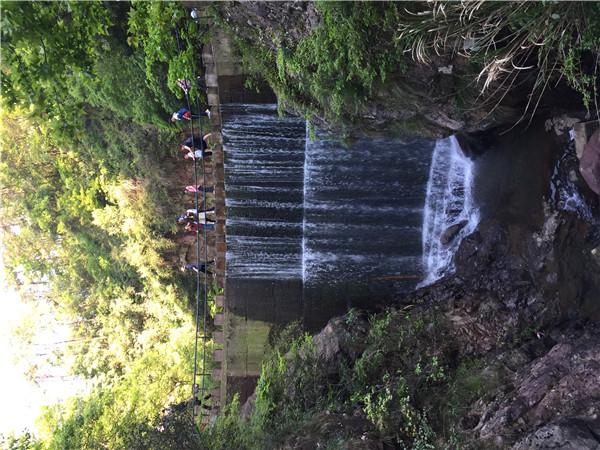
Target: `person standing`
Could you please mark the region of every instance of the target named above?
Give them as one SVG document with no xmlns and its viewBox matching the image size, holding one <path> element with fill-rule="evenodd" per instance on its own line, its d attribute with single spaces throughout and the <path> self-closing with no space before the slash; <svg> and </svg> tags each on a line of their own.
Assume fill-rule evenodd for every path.
<svg viewBox="0 0 600 450">
<path fill-rule="evenodd" d="M 188 209 L 185 214 L 178 216 L 177 219 L 178 223 L 182 224 L 196 221 L 204 224 L 209 223 L 214 223 L 215 221 L 211 219 L 207 219 L 207 214 L 214 214 L 216 209 L 212 208 L 211 209 L 204 211 L 199 212 L 195 209 Z"/>
<path fill-rule="evenodd" d="M 196 150 L 192 152 L 190 148 L 188 152 L 188 153 L 184 155 L 184 159 L 190 159 L 194 160 L 197 159 L 201 159 L 205 157 L 209 157 L 212 156 L 212 151 Z"/>
<path fill-rule="evenodd" d="M 208 133 L 202 137 L 202 139 L 197 138 L 192 136 L 188 137 L 185 141 L 183 141 L 180 148 L 185 146 L 189 148 L 195 147 L 195 149 L 203 149 L 203 150 L 208 148 L 208 139 L 212 137 L 212 133 Z"/>
<path fill-rule="evenodd" d="M 201 223 L 194 221 L 189 221 L 191 222 L 187 222 L 184 228 L 185 230 L 190 232 L 207 231 L 214 231 L 215 227 L 215 223 Z"/>
</svg>

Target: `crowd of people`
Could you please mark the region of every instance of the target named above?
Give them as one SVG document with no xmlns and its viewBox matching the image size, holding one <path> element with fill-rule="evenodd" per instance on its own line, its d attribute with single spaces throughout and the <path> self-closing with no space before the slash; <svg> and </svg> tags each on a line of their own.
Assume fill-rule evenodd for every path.
<svg viewBox="0 0 600 450">
<path fill-rule="evenodd" d="M 206 209 L 205 203 L 202 210 L 194 208 L 187 209 L 185 213 L 176 217 L 177 223 L 184 227 L 184 231 L 196 233 L 207 231 L 214 231 L 216 222 L 214 208 Z M 192 126 L 191 135 L 182 142 L 179 147 L 184 159 L 199 160 L 212 156 L 208 143 L 211 136 L 211 132 L 201 137 L 194 137 Z M 172 114 L 169 122 L 174 123 L 178 121 L 190 121 L 202 117 L 210 117 L 210 111 L 208 108 L 203 112 L 199 114 L 195 114 L 186 108 L 182 108 Z M 195 273 L 203 273 L 206 275 L 213 275 L 213 271 L 209 267 L 215 261 L 209 261 L 201 262 L 197 262 L 187 264 L 181 267 L 181 271 L 191 271 Z M 214 187 L 199 185 L 191 185 L 185 187 L 185 192 L 193 194 L 201 193 L 203 194 L 214 193 Z M 189 80 L 177 80 L 177 84 L 184 92 L 187 98 L 191 84 Z"/>
<path fill-rule="evenodd" d="M 211 112 L 209 108 L 195 115 L 190 109 L 189 93 L 192 87 L 192 81 L 185 79 L 178 79 L 175 84 L 183 90 L 189 108 L 181 108 L 170 116 L 169 122 L 190 121 L 190 135 L 179 146 L 185 160 L 194 160 L 194 171 L 196 171 L 196 166 L 199 160 L 204 167 L 205 158 L 212 157 L 212 152 L 209 148 L 208 142 L 211 137 L 210 133 L 203 136 L 194 136 L 194 129 L 192 120 L 202 117 L 210 117 Z M 214 186 L 199 185 L 196 180 L 193 185 L 185 186 L 185 193 L 193 194 L 196 199 L 195 208 L 189 208 L 181 215 L 176 218 L 178 224 L 183 226 L 186 231 L 196 233 L 199 240 L 199 232 L 214 231 L 216 222 L 214 208 L 207 209 L 206 194 L 214 194 Z M 196 382 L 196 364 L 194 360 L 194 380 L 192 388 L 193 393 L 192 398 L 183 404 L 192 407 L 195 415 L 198 408 L 204 415 L 212 410 L 211 394 L 204 392 L 204 380 L 202 384 L 202 391 L 200 395 L 200 387 Z M 198 276 L 202 273 L 206 276 L 211 276 L 215 274 L 211 269 L 214 264 L 214 260 L 208 261 L 198 261 L 186 264 L 181 267 L 182 272 L 191 272 Z M 200 90 L 206 91 L 206 85 L 202 77 L 197 77 L 195 83 Z M 192 20 L 198 22 L 201 13 L 193 7 L 190 13 Z M 200 210 L 199 194 L 203 194 L 202 210 Z M 198 339 L 198 326 L 195 339 Z M 169 416 L 165 410 L 165 417 Z"/>
</svg>

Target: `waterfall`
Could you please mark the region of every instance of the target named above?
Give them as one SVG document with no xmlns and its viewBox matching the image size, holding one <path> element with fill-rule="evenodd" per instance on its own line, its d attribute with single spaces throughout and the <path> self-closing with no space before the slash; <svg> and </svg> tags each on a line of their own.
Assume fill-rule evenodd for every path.
<svg viewBox="0 0 600 450">
<path fill-rule="evenodd" d="M 451 137 L 443 140 L 438 140 L 435 146 L 431 163 L 424 210 L 422 233 L 424 279 L 419 286 L 430 284 L 453 271 L 452 258 L 464 236 L 473 232 L 479 220 L 479 211 L 474 205 L 471 191 L 473 178 L 473 162 L 464 155 L 455 137 Z"/>
<path fill-rule="evenodd" d="M 303 262 L 305 287 L 316 291 L 324 287 L 338 286 L 346 296 L 353 296 L 357 286 L 370 286 L 377 295 L 384 295 L 392 283 L 396 290 L 411 290 L 421 276 L 421 223 L 431 148 L 431 143 L 423 140 L 373 139 L 362 139 L 346 147 L 328 134 L 317 132 L 316 140 L 307 139 L 304 180 Z"/>
<path fill-rule="evenodd" d="M 388 139 L 361 139 L 345 147 L 333 136 L 316 130 L 316 140 L 310 138 L 306 121 L 296 117 L 278 117 L 276 105 L 250 105 L 230 104 L 222 106 L 227 218 L 227 260 L 226 275 L 228 279 L 278 281 L 278 286 L 290 280 L 299 281 L 303 287 L 305 301 L 315 304 L 330 301 L 324 297 L 367 298 L 411 290 L 424 278 L 423 284 L 433 281 L 451 270 L 451 258 L 463 237 L 474 229 L 479 216 L 471 197 L 472 163 L 462 153 L 454 138 L 437 141 Z M 448 237 L 448 228 L 456 229 L 454 236 Z"/>
<path fill-rule="evenodd" d="M 277 114 L 276 105 L 232 105 L 222 105 L 224 150 L 225 155 L 227 226 L 227 277 L 250 279 L 298 279 L 302 277 L 302 235 L 305 129 L 305 121 L 295 117 L 280 118 Z"/>
</svg>

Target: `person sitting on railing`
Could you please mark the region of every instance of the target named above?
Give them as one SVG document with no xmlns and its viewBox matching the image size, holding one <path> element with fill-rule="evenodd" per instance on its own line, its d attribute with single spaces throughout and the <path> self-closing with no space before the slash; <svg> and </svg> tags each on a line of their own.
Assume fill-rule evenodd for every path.
<svg viewBox="0 0 600 450">
<path fill-rule="evenodd" d="M 185 192 L 188 193 L 202 192 L 207 193 L 214 193 L 214 187 L 205 187 L 201 185 L 193 186 L 194 185 L 190 185 L 185 187 Z"/>
<path fill-rule="evenodd" d="M 191 148 L 187 147 L 187 151 L 189 152 L 184 155 L 184 159 L 193 159 L 191 160 L 200 159 L 212 156 L 212 151 L 198 150 L 192 151 Z M 183 148 L 185 146 L 182 146 L 182 150 Z"/>
<path fill-rule="evenodd" d="M 185 272 L 186 271 L 192 271 L 197 273 L 201 272 L 202 273 L 212 273 L 209 269 L 208 265 L 214 263 L 214 259 L 210 261 L 201 263 L 193 263 L 187 264 L 181 267 L 181 271 Z"/>
<path fill-rule="evenodd" d="M 213 222 L 205 223 L 201 223 L 194 221 L 188 221 L 185 225 L 184 229 L 187 231 L 192 232 L 205 231 L 203 230 L 209 231 L 213 231 L 215 228 L 215 223 Z"/>
<path fill-rule="evenodd" d="M 173 123 L 180 120 L 188 120 L 196 119 L 200 117 L 205 116 L 210 118 L 210 110 L 206 109 L 203 113 L 197 114 L 192 114 L 189 110 L 185 108 L 181 108 L 181 109 L 173 113 L 169 121 Z"/>
<path fill-rule="evenodd" d="M 182 224 L 193 221 L 198 221 L 201 223 L 206 223 L 210 222 L 213 223 L 216 221 L 207 218 L 207 214 L 215 213 L 215 209 L 212 208 L 205 211 L 201 211 L 199 212 L 195 209 L 188 209 L 185 214 L 183 214 L 177 217 L 178 223 Z"/>
</svg>

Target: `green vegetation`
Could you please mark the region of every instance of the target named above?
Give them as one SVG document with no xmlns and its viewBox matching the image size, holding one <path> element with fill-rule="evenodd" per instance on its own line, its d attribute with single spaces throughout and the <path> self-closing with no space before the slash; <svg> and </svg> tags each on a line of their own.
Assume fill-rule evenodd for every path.
<svg viewBox="0 0 600 450">
<path fill-rule="evenodd" d="M 403 50 L 394 39 L 394 28 L 403 5 L 394 3 L 384 5 L 372 2 L 319 2 L 318 6 L 323 18 L 323 25 L 319 27 L 309 36 L 297 43 L 288 38 L 284 32 L 274 36 L 257 34 L 247 39 L 241 39 L 242 35 L 234 32 L 243 62 L 250 74 L 266 79 L 277 94 L 281 105 L 293 106 L 306 115 L 324 114 L 326 119 L 339 120 L 345 113 L 355 118 L 361 106 L 367 102 L 377 84 L 404 65 Z M 271 42 L 276 44 L 276 51 L 270 49 Z"/>
<path fill-rule="evenodd" d="M 174 83 L 179 78 L 196 78 L 199 47 L 205 39 L 198 23 L 188 20 L 182 4 L 175 2 L 3 2 L 2 7 L 2 89 L 0 182 L 2 186 L 1 223 L 7 275 L 15 285 L 24 288 L 36 283 L 43 288 L 28 290 L 32 303 L 40 292 L 52 303 L 58 316 L 73 323 L 73 339 L 55 358 L 73 356 L 72 373 L 91 381 L 90 393 L 45 410 L 39 420 L 40 434 L 5 438 L 3 444 L 12 449 L 160 449 L 179 448 L 252 449 L 273 448 L 309 429 L 323 437 L 325 448 L 342 448 L 363 433 L 402 449 L 459 448 L 456 420 L 498 380 L 486 378 L 481 360 L 457 361 L 442 317 L 394 310 L 372 317 L 365 346 L 355 360 L 348 360 L 332 374 L 317 354 L 313 340 L 295 328 L 286 331 L 265 362 L 257 388 L 255 408 L 248 420 L 240 419 L 237 399 L 227 406 L 216 424 L 198 435 L 186 404 L 191 391 L 194 326 L 192 320 L 194 285 L 174 271 L 175 229 L 172 218 L 183 205 L 178 167 L 173 150 L 177 130 L 167 123 L 169 113 L 180 106 L 182 95 Z M 491 99 L 490 110 L 522 79 L 529 90 L 528 111 L 535 109 L 543 93 L 561 78 L 581 94 L 584 106 L 596 109 L 600 44 L 600 3 L 423 2 L 317 2 L 321 24 L 299 40 L 285 30 L 248 28 L 222 21 L 234 34 L 248 72 L 269 81 L 284 108 L 289 106 L 314 119 L 351 126 L 363 120 L 370 102 L 400 97 L 417 102 L 402 85 L 402 77 L 418 64 L 432 63 L 439 55 L 461 54 L 463 65 L 452 102 L 465 111 L 482 90 Z M 358 425 L 331 431 L 335 420 L 355 417 Z M 419 117 L 411 117 L 402 123 L 403 130 L 423 130 Z M 347 317 L 349 327 L 362 319 L 354 310 Z M 194 86 L 192 96 L 195 101 L 203 96 Z"/>
<path fill-rule="evenodd" d="M 40 434 L 7 438 L 9 448 L 80 449 L 182 448 L 180 442 L 195 440 L 195 428 L 188 416 L 172 414 L 166 424 L 164 410 L 170 405 L 180 405 L 191 396 L 194 335 L 195 282 L 176 271 L 176 230 L 172 217 L 184 206 L 182 162 L 174 156 L 178 129 L 168 124 L 169 113 L 183 105 L 174 80 L 201 73 L 193 63 L 203 38 L 196 23 L 187 19 L 184 7 L 179 3 L 7 2 L 2 3 L 2 109 L 0 113 L 2 206 L 0 223 L 3 233 L 4 261 L 7 278 L 34 302 L 50 301 L 58 317 L 72 324 L 72 337 L 52 358 L 55 362 L 70 361 L 72 374 L 88 380 L 93 389 L 83 398 L 73 398 L 63 405 L 48 408 L 40 419 Z"/>
<path fill-rule="evenodd" d="M 356 335 L 351 345 L 364 346 L 364 351 L 354 360 L 348 359 L 333 376 L 316 350 L 312 338 L 297 331 L 284 333 L 265 362 L 258 384 L 253 412 L 247 420 L 239 419 L 239 402 L 235 399 L 215 426 L 202 433 L 206 448 L 226 448 L 249 449 L 278 448 L 284 443 L 309 434 L 327 448 L 352 448 L 352 442 L 360 442 L 361 436 L 371 436 L 396 448 L 425 449 L 460 449 L 461 436 L 456 432 L 458 421 L 473 402 L 484 395 L 496 381 L 486 376 L 479 360 L 455 361 L 456 350 L 446 333 L 447 327 L 436 313 L 414 313 L 391 310 L 370 318 L 368 338 Z M 336 426 L 330 429 L 327 425 L 332 418 L 354 417 L 357 428 Z M 357 314 L 353 312 L 346 316 L 348 329 L 354 328 Z"/>
<path fill-rule="evenodd" d="M 225 13 L 221 24 L 231 31 L 249 74 L 266 80 L 276 92 L 282 107 L 290 107 L 313 119 L 343 126 L 357 126 L 370 114 L 374 104 L 383 103 L 380 108 L 403 108 L 414 114 L 419 112 L 419 100 L 414 98 L 415 93 L 427 98 L 436 95 L 434 85 L 426 92 L 414 92 L 412 77 L 434 77 L 426 72 L 449 60 L 454 61 L 453 84 L 456 88 L 438 99 L 444 105 L 451 96 L 462 115 L 475 107 L 492 112 L 513 89 L 522 89 L 520 97 L 529 99 L 523 104 L 524 114 L 535 112 L 544 93 L 563 79 L 580 94 L 585 107 L 597 111 L 600 40 L 600 4 L 596 2 L 400 2 L 316 2 L 320 24 L 298 38 L 286 28 L 273 24 L 262 27 L 229 20 Z"/>
</svg>

